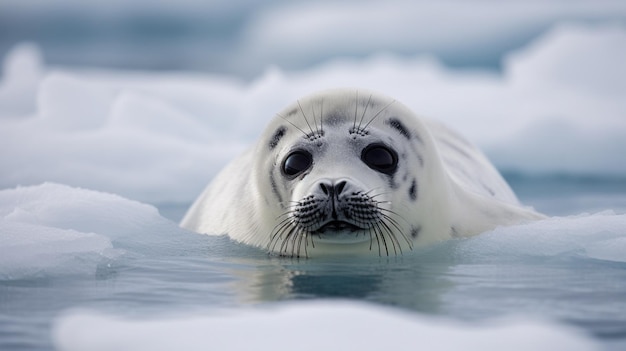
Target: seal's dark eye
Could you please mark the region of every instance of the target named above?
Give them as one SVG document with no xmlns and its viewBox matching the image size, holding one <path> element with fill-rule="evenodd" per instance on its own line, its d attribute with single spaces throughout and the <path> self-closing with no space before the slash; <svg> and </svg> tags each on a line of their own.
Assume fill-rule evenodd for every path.
<svg viewBox="0 0 626 351">
<path fill-rule="evenodd" d="M 371 144 L 362 151 L 361 160 L 371 168 L 382 173 L 391 174 L 396 170 L 398 161 L 397 155 L 394 150 L 391 149 L 385 145 L 381 144 Z"/>
<path fill-rule="evenodd" d="M 312 158 L 311 154 L 306 151 L 302 150 L 297 150 L 288 155 L 283 162 L 282 169 L 285 175 L 290 176 L 294 176 L 307 170 L 312 164 Z"/>
</svg>

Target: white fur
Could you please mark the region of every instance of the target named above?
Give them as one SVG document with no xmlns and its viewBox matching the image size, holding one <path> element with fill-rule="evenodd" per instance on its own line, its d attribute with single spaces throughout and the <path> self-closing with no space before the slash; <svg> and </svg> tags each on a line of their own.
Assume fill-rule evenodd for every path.
<svg viewBox="0 0 626 351">
<path fill-rule="evenodd" d="M 396 254 L 409 251 L 412 247 L 425 245 L 459 236 L 475 235 L 502 225 L 509 225 L 544 217 L 531 209 L 523 207 L 498 172 L 478 149 L 453 132 L 438 123 L 421 119 L 400 103 L 379 94 L 351 89 L 324 91 L 301 99 L 284 110 L 271 121 L 256 145 L 230 163 L 208 186 L 188 211 L 180 225 L 185 228 L 207 234 L 227 234 L 234 240 L 267 249 L 272 234 L 290 202 L 299 200 L 322 179 L 346 179 L 364 189 L 372 189 L 380 194 L 381 206 L 397 214 L 396 222 L 410 243 L 401 236 L 383 251 L 378 250 L 382 244 L 369 240 L 351 243 L 337 243 L 307 238 L 306 255 L 310 257 L 331 254 Z M 399 163 L 396 177 L 398 188 L 392 189 L 380 174 L 371 169 L 359 159 L 346 128 L 357 124 L 366 125 L 370 133 L 367 140 L 382 140 L 396 149 L 399 154 L 410 155 Z M 304 142 L 303 132 L 324 129 L 323 143 L 328 147 L 322 156 L 314 155 L 314 165 L 301 180 L 289 181 L 283 179 L 278 171 L 283 159 L 295 144 Z M 413 138 L 409 140 L 387 124 L 391 117 L 401 121 Z M 288 129 L 273 151 L 268 146 L 273 134 L 281 125 Z M 407 192 L 413 178 L 417 180 L 418 194 L 416 201 L 410 201 Z M 270 176 L 272 172 L 283 199 L 281 204 L 272 190 Z M 349 122 L 336 126 L 330 125 L 333 115 L 346 117 Z M 412 228 L 420 228 L 419 234 L 414 240 L 409 234 Z"/>
</svg>

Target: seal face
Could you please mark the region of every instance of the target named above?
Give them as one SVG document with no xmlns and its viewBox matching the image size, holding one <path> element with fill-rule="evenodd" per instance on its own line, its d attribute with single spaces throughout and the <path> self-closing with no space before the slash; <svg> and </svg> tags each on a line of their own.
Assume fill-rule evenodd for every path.
<svg viewBox="0 0 626 351">
<path fill-rule="evenodd" d="M 209 234 L 226 234 L 240 242 L 266 248 L 271 252 L 293 257 L 341 254 L 399 255 L 419 246 L 455 237 L 474 235 L 501 225 L 513 224 L 525 220 L 543 218 L 540 214 L 521 206 L 510 188 L 480 151 L 451 131 L 436 123 L 420 119 L 399 102 L 381 95 L 360 90 L 343 89 L 323 92 L 301 99 L 281 112 L 272 120 L 255 146 L 230 164 L 216 177 L 190 209 L 180 225 L 188 229 Z"/>
</svg>

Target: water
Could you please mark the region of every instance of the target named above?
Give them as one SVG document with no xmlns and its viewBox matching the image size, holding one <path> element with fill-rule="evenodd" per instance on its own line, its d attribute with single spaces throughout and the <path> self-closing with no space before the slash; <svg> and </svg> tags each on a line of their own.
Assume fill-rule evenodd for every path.
<svg viewBox="0 0 626 351">
<path fill-rule="evenodd" d="M 50 330 L 56 319 L 66 311 L 78 308 L 99 311 L 126 317 L 151 317 L 175 312 L 180 314 L 212 311 L 225 308 L 239 308 L 271 302 L 291 300 L 348 299 L 394 306 L 428 315 L 441 316 L 470 321 L 513 315 L 533 316 L 552 319 L 587 331 L 607 349 L 619 349 L 626 346 L 626 262 L 594 258 L 576 251 L 576 247 L 560 244 L 564 237 L 556 235 L 546 242 L 562 251 L 556 255 L 522 248 L 527 233 L 495 240 L 495 248 L 488 245 L 494 242 L 490 237 L 452 241 L 399 257 L 304 260 L 269 257 L 262 251 L 230 242 L 227 238 L 194 235 L 182 241 L 186 247 L 171 253 L 126 247 L 126 253 L 120 257 L 100 262 L 94 275 L 43 275 L 38 278 L 0 281 L 0 350 L 48 350 L 52 348 Z M 625 183 L 615 182 L 601 186 L 598 179 L 587 179 L 584 187 L 580 178 L 526 178 L 507 175 L 523 199 L 534 200 L 557 213 L 580 207 L 571 205 L 572 199 L 594 197 L 593 207 L 605 205 L 623 212 L 626 207 Z M 182 206 L 163 206 L 165 216 L 180 217 Z M 118 239 L 113 246 L 124 248 L 125 243 Z"/>
<path fill-rule="evenodd" d="M 548 215 L 557 216 L 575 215 L 585 212 L 592 213 L 610 209 L 620 213 L 626 213 L 626 176 L 610 175 L 594 175 L 556 174 L 531 176 L 515 172 L 504 172 L 503 176 L 515 191 L 522 202 L 533 206 L 537 210 Z"/>
</svg>

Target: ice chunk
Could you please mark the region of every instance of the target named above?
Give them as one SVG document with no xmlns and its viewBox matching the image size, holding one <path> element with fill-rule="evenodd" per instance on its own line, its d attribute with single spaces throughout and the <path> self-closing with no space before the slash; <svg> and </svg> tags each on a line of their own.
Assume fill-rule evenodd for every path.
<svg viewBox="0 0 626 351">
<path fill-rule="evenodd" d="M 457 248 L 459 256 L 467 260 L 501 260 L 537 258 L 572 257 L 584 257 L 609 261 L 626 262 L 626 214 L 617 215 L 610 211 L 589 215 L 589 214 L 567 217 L 556 217 L 523 225 L 498 228 L 492 231 L 467 240 Z"/>
<path fill-rule="evenodd" d="M 16 222 L 0 219 L 0 280 L 17 280 L 31 278 L 80 274 L 94 274 L 99 264 L 116 255 L 108 238 L 94 233 L 83 233 L 75 230 L 58 228 L 42 225 Z"/>
<path fill-rule="evenodd" d="M 86 312 L 73 312 L 59 319 L 54 326 L 53 335 L 57 349 L 66 351 L 81 350 L 188 350 L 291 350 L 295 348 L 299 350 L 414 350 L 419 349 L 462 350 L 596 350 L 596 345 L 582 333 L 556 324 L 531 320 L 503 320 L 472 325 L 439 318 L 427 317 L 362 303 L 344 302 L 307 302 L 282 304 L 273 308 L 251 309 L 227 313 L 218 313 L 208 316 L 193 316 L 140 320 L 132 320 Z"/>
<path fill-rule="evenodd" d="M 194 239 L 201 236 L 182 230 L 174 223 L 161 217 L 156 209 L 152 206 L 128 200 L 116 195 L 50 183 L 35 186 L 14 188 L 0 191 L 0 279 L 21 279 L 44 276 L 72 274 L 94 274 L 98 264 L 117 257 L 122 253 L 126 255 L 176 255 L 184 252 L 197 243 Z"/>
</svg>

